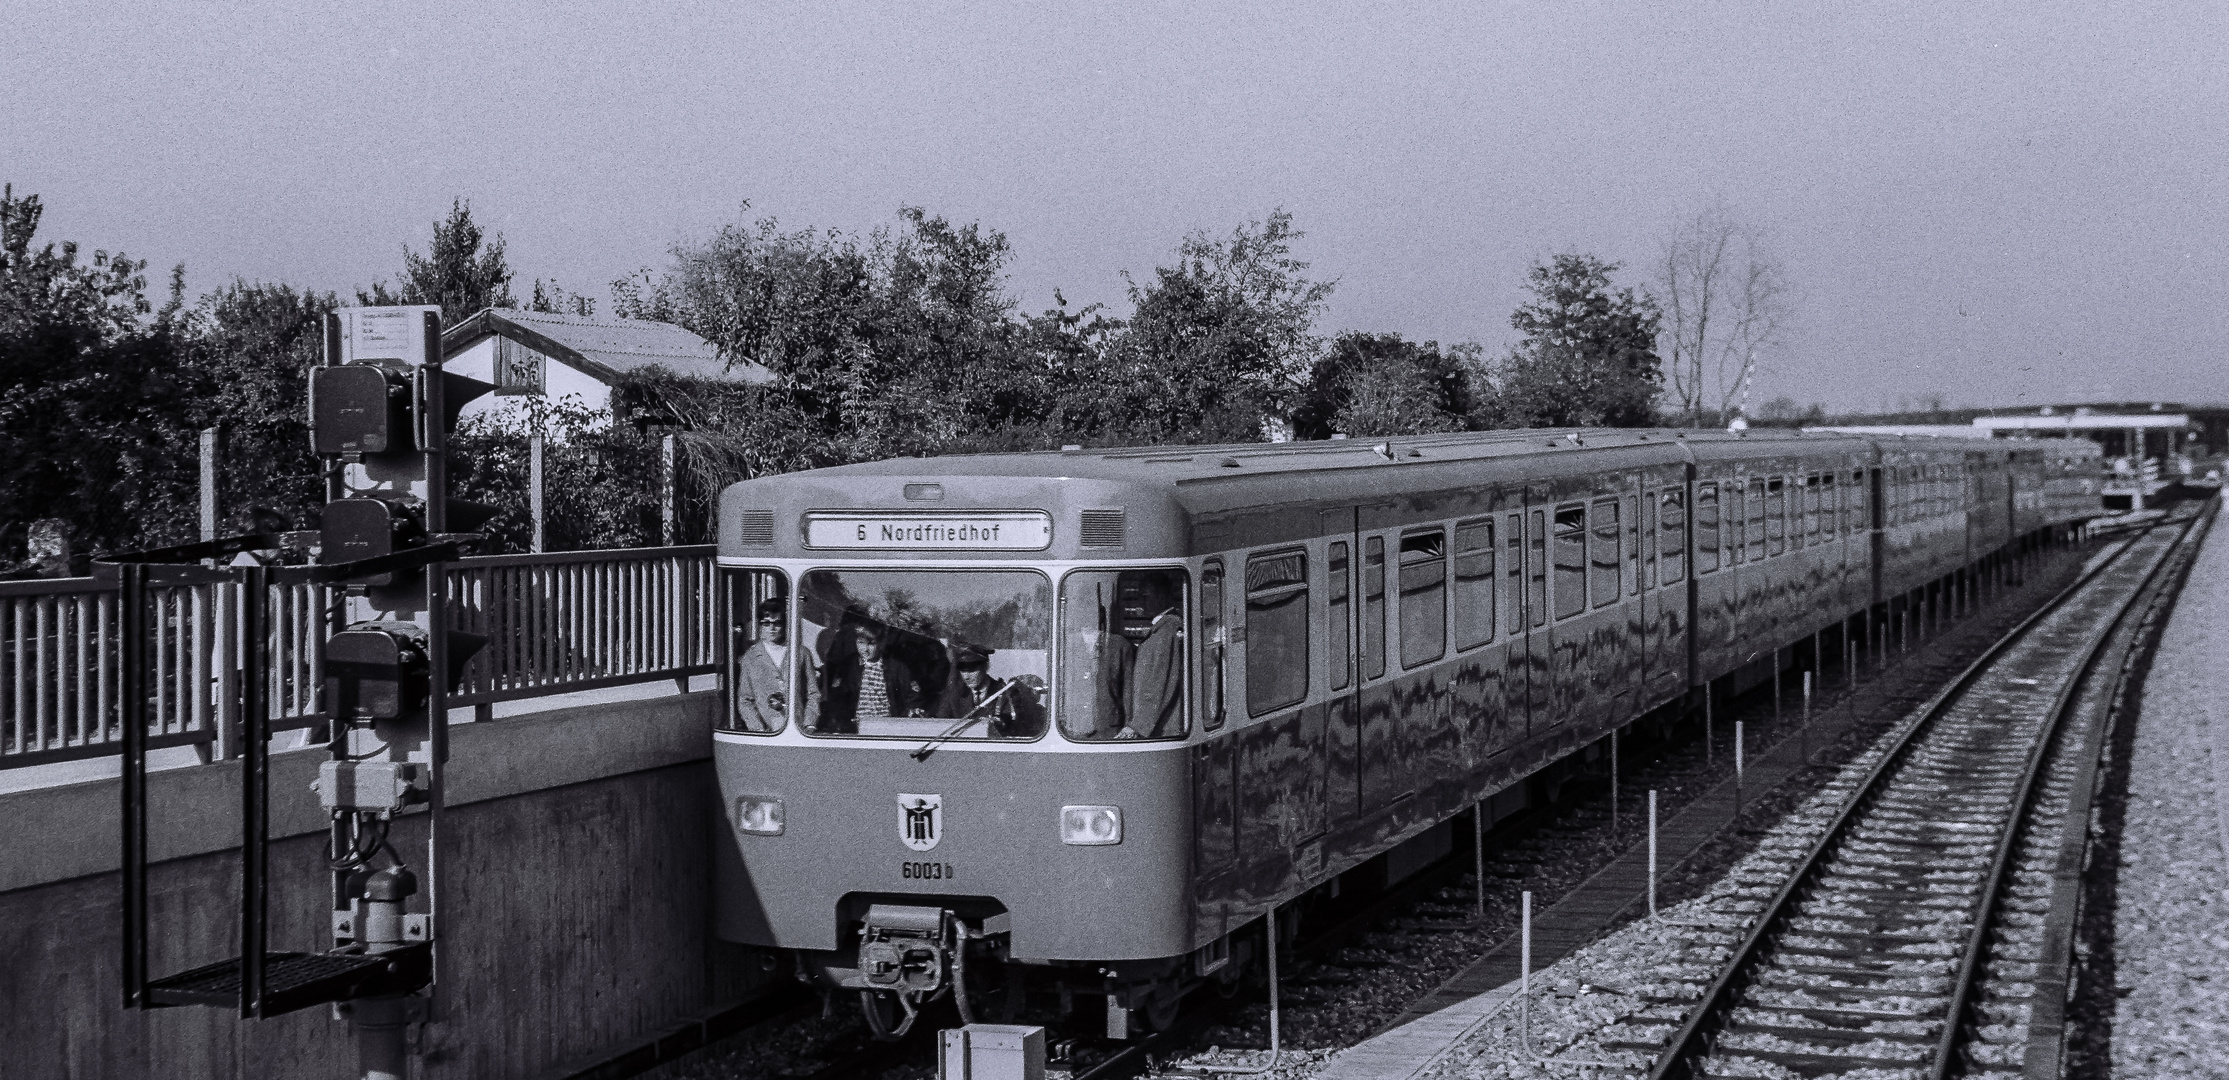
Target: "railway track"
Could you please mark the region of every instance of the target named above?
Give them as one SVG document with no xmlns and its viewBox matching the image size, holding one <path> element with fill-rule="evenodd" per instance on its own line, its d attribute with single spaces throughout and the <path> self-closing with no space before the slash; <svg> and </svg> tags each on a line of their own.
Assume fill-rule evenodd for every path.
<svg viewBox="0 0 2229 1080">
<path fill-rule="evenodd" d="M 1600 1039 L 1605 1048 L 1658 1051 L 1651 1080 L 1728 1077 L 2017 1075 L 2030 1039 L 2030 1009 L 2051 923 L 2068 923 L 2072 913 L 2054 911 L 2053 872 L 2062 865 L 2061 836 L 2071 814 L 2087 818 L 2081 754 L 2063 748 L 2094 745 L 2080 725 L 2100 723 L 2119 672 L 2098 667 L 2126 653 L 2109 647 L 2162 594 L 2169 568 L 2189 556 L 2199 515 L 2189 512 L 2144 533 L 2026 622 L 1940 695 L 1863 777 L 1842 782 L 1849 796 L 1829 818 L 1811 823 L 1815 841 L 1769 843 L 1709 926 L 1692 926 L 1686 960 L 1718 973 L 1696 1002 L 1670 1000 L 1621 1021 L 1627 1031 Z M 1674 1006 L 1683 1020 L 1665 1023 Z"/>
</svg>

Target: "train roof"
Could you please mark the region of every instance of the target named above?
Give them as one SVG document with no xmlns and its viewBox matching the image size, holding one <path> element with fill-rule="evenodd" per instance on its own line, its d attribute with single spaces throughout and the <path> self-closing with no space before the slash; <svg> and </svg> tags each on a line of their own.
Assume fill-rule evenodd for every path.
<svg viewBox="0 0 2229 1080">
<path fill-rule="evenodd" d="M 936 472 L 954 476 L 1002 476 L 1092 479 L 1184 484 L 1217 482 L 1247 476 L 1380 468 L 1404 463 L 1489 461 L 1528 456 L 1548 457 L 1574 450 L 1593 450 L 1588 467 L 1599 467 L 1599 452 L 1610 448 L 1653 449 L 1692 447 L 1700 457 L 1745 456 L 1761 453 L 1862 452 L 1883 439 L 1779 429 L 1756 429 L 1736 433 L 1714 430 L 1584 428 L 1576 429 L 1523 429 L 1272 443 L 1127 447 L 890 459 L 818 469 L 791 475 L 827 478 L 851 477 L 918 476 L 931 459 Z M 1906 442 L 1948 445 L 1949 440 L 1910 439 Z"/>
<path fill-rule="evenodd" d="M 732 485 L 721 495 L 721 549 L 767 545 L 792 550 L 791 524 L 842 510 L 907 513 L 1046 512 L 1061 523 L 1056 549 L 1081 542 L 1070 518 L 1123 508 L 1132 534 L 1155 549 L 1208 548 L 1227 539 L 1226 529 L 1304 530 L 1322 507 L 1358 506 L 1367 520 L 1378 514 L 1431 517 L 1491 512 L 1513 488 L 1533 499 L 1589 497 L 1616 489 L 1617 475 L 1698 465 L 1705 475 L 1825 471 L 1889 461 L 1955 461 L 2011 455 L 2007 447 L 1962 439 L 1907 438 L 1765 429 L 1745 431 L 1580 428 L 1511 430 L 1281 443 L 1136 447 L 889 459 L 771 476 Z M 757 541 L 742 540 L 745 517 Z"/>
</svg>

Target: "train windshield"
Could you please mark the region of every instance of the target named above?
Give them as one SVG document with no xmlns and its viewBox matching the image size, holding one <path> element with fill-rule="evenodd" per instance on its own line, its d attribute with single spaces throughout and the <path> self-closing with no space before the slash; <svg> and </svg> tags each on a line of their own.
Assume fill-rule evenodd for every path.
<svg viewBox="0 0 2229 1080">
<path fill-rule="evenodd" d="M 1046 731 L 1054 610 L 1052 586 L 1044 575 L 1031 571 L 845 569 L 809 571 L 800 581 L 797 636 L 815 670 L 807 676 L 817 691 L 798 721 L 807 735 L 921 738 L 943 735 L 965 740 L 1038 738 Z"/>
</svg>

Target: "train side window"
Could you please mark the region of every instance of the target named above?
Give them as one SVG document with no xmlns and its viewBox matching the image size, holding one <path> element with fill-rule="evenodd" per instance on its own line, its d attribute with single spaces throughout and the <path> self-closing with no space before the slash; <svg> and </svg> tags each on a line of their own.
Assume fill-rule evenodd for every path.
<svg viewBox="0 0 2229 1080">
<path fill-rule="evenodd" d="M 1698 484 L 1695 521 L 1697 570 L 1699 574 L 1715 572 L 1721 565 L 1719 486 L 1714 481 Z"/>
<path fill-rule="evenodd" d="M 1819 544 L 1821 481 L 1817 473 L 1805 475 L 1803 482 L 1803 546 L 1811 546 Z"/>
<path fill-rule="evenodd" d="M 1495 630 L 1495 559 L 1494 524 L 1490 519 L 1458 524 L 1455 533 L 1456 547 L 1454 569 L 1455 645 L 1459 652 L 1491 641 Z"/>
<path fill-rule="evenodd" d="M 1767 484 L 1764 525 L 1767 557 L 1784 554 L 1787 544 L 1787 502 L 1784 479 L 1774 476 Z"/>
<path fill-rule="evenodd" d="M 1839 533 L 1841 517 L 1839 492 L 1835 473 L 1829 472 L 1819 476 L 1820 490 L 1820 509 L 1821 527 L 1819 531 L 1825 540 L 1834 540 Z"/>
<path fill-rule="evenodd" d="M 1870 530 L 1870 523 L 1866 513 L 1868 490 L 1864 482 L 1864 470 L 1858 469 L 1853 471 L 1849 481 L 1845 510 L 1845 532 L 1853 537 Z"/>
<path fill-rule="evenodd" d="M 1447 556 L 1445 531 L 1437 529 L 1402 536 L 1399 554 L 1401 641 L 1402 668 L 1410 668 L 1439 659 L 1445 653 L 1447 626 Z"/>
<path fill-rule="evenodd" d="M 1307 697 L 1309 667 L 1308 646 L 1309 614 L 1306 552 L 1295 550 L 1251 557 L 1246 564 L 1246 690 L 1249 714 L 1256 716 L 1294 704 Z"/>
<path fill-rule="evenodd" d="M 1363 578 L 1363 619 L 1362 634 L 1364 677 L 1370 679 L 1383 677 L 1386 667 L 1386 631 L 1385 564 L 1384 541 L 1382 537 L 1368 537 L 1364 541 Z"/>
<path fill-rule="evenodd" d="M 1805 477 L 1799 474 L 1787 478 L 1784 488 L 1785 500 L 1784 518 L 1787 532 L 1785 550 L 1801 550 L 1805 545 L 1805 517 L 1806 503 Z"/>
<path fill-rule="evenodd" d="M 1727 482 L 1724 489 L 1724 507 L 1722 513 L 1724 524 L 1723 553 L 1726 564 L 1730 566 L 1740 565 L 1746 561 L 1746 535 L 1748 530 L 1746 485 L 1742 480 Z"/>
<path fill-rule="evenodd" d="M 1746 518 L 1744 530 L 1746 557 L 1749 561 L 1760 561 L 1766 557 L 1767 545 L 1765 528 L 1766 510 L 1766 491 L 1767 481 L 1763 478 L 1753 478 L 1750 482 L 1746 502 Z"/>
<path fill-rule="evenodd" d="M 1199 620 L 1202 643 L 1200 651 L 1202 714 L 1204 727 L 1208 730 L 1218 729 L 1224 721 L 1226 688 L 1227 640 L 1224 625 L 1223 584 L 1223 567 L 1220 560 L 1210 559 L 1203 565 L 1200 583 Z"/>
<path fill-rule="evenodd" d="M 1545 624 L 1547 616 L 1546 547 L 1545 511 L 1536 510 L 1531 512 L 1527 538 L 1527 562 L 1528 585 L 1527 606 L 1531 626 L 1539 627 Z"/>
<path fill-rule="evenodd" d="M 1640 498 L 1641 514 L 1636 526 L 1640 540 L 1636 557 L 1640 569 L 1637 575 L 1636 588 L 1643 584 L 1653 588 L 1658 584 L 1657 575 L 1659 555 L 1659 492 L 1647 491 Z"/>
<path fill-rule="evenodd" d="M 1524 593 L 1524 517 L 1520 514 L 1510 514 L 1506 520 L 1504 541 L 1506 549 L 1504 574 L 1507 580 L 1505 607 L 1510 614 L 1511 633 L 1520 632 L 1526 624 L 1526 607 Z"/>
<path fill-rule="evenodd" d="M 1590 581 L 1593 605 L 1599 607 L 1617 602 L 1620 594 L 1620 573 L 1622 561 L 1620 549 L 1621 530 L 1619 500 L 1614 497 L 1594 500 L 1592 507 L 1592 537 L 1590 547 Z"/>
<path fill-rule="evenodd" d="M 1664 585 L 1672 585 L 1684 580 L 1685 574 L 1687 521 L 1680 491 L 1666 491 L 1660 494 L 1660 533 L 1659 580 Z M 1715 563 L 1715 540 L 1712 555 Z M 1715 487 L 1712 492 L 1715 499 Z"/>
<path fill-rule="evenodd" d="M 1555 513 L 1554 564 L 1555 571 L 1554 592 L 1555 616 L 1560 619 L 1574 616 L 1584 611 L 1586 606 L 1586 580 L 1587 547 L 1586 510 L 1584 504 L 1570 504 L 1557 508 Z"/>
<path fill-rule="evenodd" d="M 772 570 L 721 570 L 727 586 L 722 608 L 728 631 L 725 653 L 726 677 L 721 688 L 725 701 L 717 726 L 720 730 L 772 735 L 786 729 L 793 702 L 803 703 L 809 722 L 817 710 L 817 670 L 808 649 L 801 653 L 791 645 L 791 613 L 784 578 Z M 800 679 L 800 667 L 808 676 Z"/>
<path fill-rule="evenodd" d="M 1059 607 L 1060 635 L 1055 700 L 1062 735 L 1080 741 L 1144 738 L 1175 739 L 1187 735 L 1192 685 L 1198 685 L 1204 701 L 1219 693 L 1216 679 L 1222 609 L 1208 606 L 1219 590 L 1203 576 L 1199 597 L 1199 679 L 1185 679 L 1191 666 L 1186 602 L 1193 592 L 1190 577 L 1182 568 L 1075 570 L 1063 577 Z M 979 628 L 997 625 L 996 608 L 979 608 Z M 1219 564 L 1210 562 L 1206 571 L 1219 574 Z M 966 699 L 954 701 L 965 712 Z M 993 654 L 992 671 L 1001 666 Z"/>
<path fill-rule="evenodd" d="M 1332 543 L 1329 548 L 1327 588 L 1328 602 L 1328 630 L 1327 637 L 1333 690 L 1345 689 L 1351 684 L 1353 676 L 1353 658 L 1351 652 L 1352 623 L 1349 543 L 1343 541 Z"/>
</svg>

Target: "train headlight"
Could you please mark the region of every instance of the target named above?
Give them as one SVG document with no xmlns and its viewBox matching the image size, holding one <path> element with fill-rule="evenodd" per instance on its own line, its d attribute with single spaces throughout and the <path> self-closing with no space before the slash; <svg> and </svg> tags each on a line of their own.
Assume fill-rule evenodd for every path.
<svg viewBox="0 0 2229 1080">
<path fill-rule="evenodd" d="M 785 827 L 785 812 L 782 800 L 776 797 L 762 796 L 741 796 L 736 801 L 736 816 L 737 826 L 742 832 L 757 835 L 782 835 Z"/>
<path fill-rule="evenodd" d="M 1102 846 L 1120 844 L 1123 832 L 1122 814 L 1119 807 L 1104 805 L 1073 805 L 1063 807 L 1061 813 L 1061 839 L 1064 844 L 1087 846 Z"/>
</svg>

